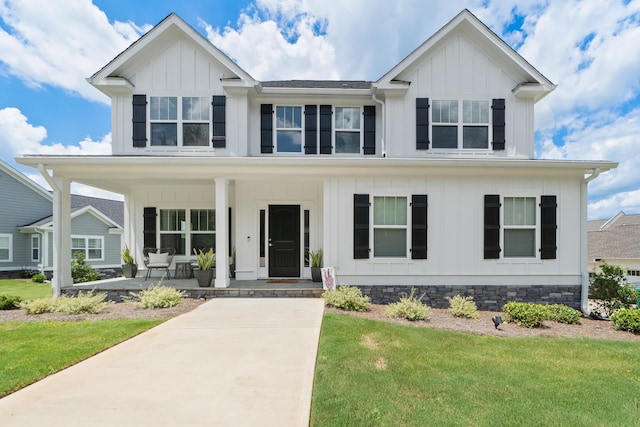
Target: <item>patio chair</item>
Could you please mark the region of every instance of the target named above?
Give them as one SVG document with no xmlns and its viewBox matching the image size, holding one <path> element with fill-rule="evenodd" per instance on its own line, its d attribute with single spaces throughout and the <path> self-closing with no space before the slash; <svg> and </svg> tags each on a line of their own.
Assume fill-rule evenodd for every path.
<svg viewBox="0 0 640 427">
<path fill-rule="evenodd" d="M 143 248 L 144 262 L 146 269 L 145 281 L 150 278 L 153 269 L 166 270 L 167 278 L 171 278 L 169 269 L 176 251 L 175 248 Z"/>
</svg>

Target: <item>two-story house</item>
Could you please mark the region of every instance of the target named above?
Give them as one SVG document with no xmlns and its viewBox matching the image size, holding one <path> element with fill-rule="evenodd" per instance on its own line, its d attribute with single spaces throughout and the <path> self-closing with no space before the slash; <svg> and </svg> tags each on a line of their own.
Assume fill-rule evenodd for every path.
<svg viewBox="0 0 640 427">
<path fill-rule="evenodd" d="M 176 247 L 178 257 L 188 257 L 194 248 L 214 247 L 217 254 L 216 287 L 227 287 L 230 282 L 226 259 L 236 250 L 236 280 L 245 281 L 266 278 L 310 278 L 307 250 L 324 249 L 324 266 L 334 266 L 339 282 L 362 287 L 377 303 L 416 287 L 434 305 L 443 304 L 446 294 L 472 294 L 481 308 L 498 308 L 509 299 L 586 305 L 586 225 L 587 183 L 617 163 L 601 161 L 551 161 L 534 159 L 534 104 L 555 89 L 553 84 L 466 9 L 377 81 L 257 81 L 175 14 L 169 16 L 87 80 L 111 98 L 113 156 L 24 156 L 17 161 L 38 168 L 54 185 L 56 230 L 64 236 L 68 233 L 69 187 L 71 180 L 120 193 L 125 197 L 125 241 L 140 257 L 143 247 Z M 69 284 L 66 240 L 60 239 L 57 286 Z"/>
</svg>

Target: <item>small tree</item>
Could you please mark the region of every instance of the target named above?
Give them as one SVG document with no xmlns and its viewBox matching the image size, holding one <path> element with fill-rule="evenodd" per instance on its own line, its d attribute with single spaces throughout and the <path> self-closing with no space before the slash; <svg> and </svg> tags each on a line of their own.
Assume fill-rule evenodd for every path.
<svg viewBox="0 0 640 427">
<path fill-rule="evenodd" d="M 589 297 L 603 312 L 593 310 L 597 314 L 609 317 L 617 310 L 629 307 L 636 302 L 636 293 L 626 282 L 626 278 L 624 270 L 619 266 L 611 265 L 604 263 L 600 267 L 600 272 L 593 276 L 589 289 Z"/>
<path fill-rule="evenodd" d="M 85 256 L 83 252 L 78 251 L 74 253 L 74 258 L 71 264 L 71 272 L 73 280 L 73 283 L 81 283 L 93 281 L 101 279 L 101 274 L 93 270 L 92 267 L 85 262 Z"/>
</svg>

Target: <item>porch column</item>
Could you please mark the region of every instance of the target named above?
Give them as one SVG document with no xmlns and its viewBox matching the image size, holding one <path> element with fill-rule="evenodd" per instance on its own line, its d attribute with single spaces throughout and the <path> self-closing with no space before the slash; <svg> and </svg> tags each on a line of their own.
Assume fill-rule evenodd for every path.
<svg viewBox="0 0 640 427">
<path fill-rule="evenodd" d="M 52 177 L 53 186 L 53 267 L 52 288 L 54 297 L 60 296 L 62 287 L 71 286 L 73 282 L 71 271 L 71 210 L 70 179 L 62 177 Z"/>
<path fill-rule="evenodd" d="M 228 246 L 230 229 L 228 230 L 228 178 L 215 178 L 215 199 L 216 221 L 216 267 L 215 288 L 224 288 L 228 287 L 230 283 L 229 274 L 229 255 Z"/>
</svg>

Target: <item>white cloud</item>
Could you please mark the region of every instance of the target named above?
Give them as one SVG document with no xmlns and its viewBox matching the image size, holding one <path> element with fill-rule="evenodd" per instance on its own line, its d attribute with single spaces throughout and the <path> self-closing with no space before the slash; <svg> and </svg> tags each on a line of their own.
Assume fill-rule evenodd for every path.
<svg viewBox="0 0 640 427">
<path fill-rule="evenodd" d="M 88 137 L 76 144 L 69 144 L 65 145 L 61 143 L 44 144 L 47 134 L 45 127 L 32 125 L 18 108 L 8 108 L 0 109 L 0 142 L 2 157 L 9 158 L 25 154 L 60 155 L 111 155 L 111 133 L 105 135 L 101 141 L 94 141 Z"/>
<path fill-rule="evenodd" d="M 5 23 L 0 28 L 0 71 L 8 72 L 33 87 L 48 85 L 58 87 L 88 99 L 108 103 L 108 98 L 87 84 L 85 79 L 93 74 L 139 37 L 143 29 L 130 22 L 126 23 L 118 22 L 111 24 L 104 13 L 88 0 L 56 0 L 55 4 L 49 0 L 0 0 L 0 22 Z"/>
</svg>

